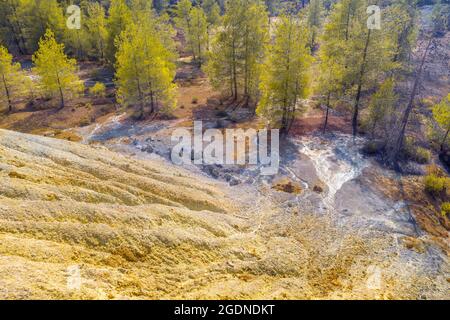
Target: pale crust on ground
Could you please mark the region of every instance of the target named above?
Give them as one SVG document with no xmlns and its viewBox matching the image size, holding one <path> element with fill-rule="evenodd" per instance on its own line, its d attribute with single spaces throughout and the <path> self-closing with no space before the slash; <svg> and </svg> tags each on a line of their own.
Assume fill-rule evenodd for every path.
<svg viewBox="0 0 450 320">
<path fill-rule="evenodd" d="M 404 268 L 399 260 L 388 250 L 379 255 L 388 245 L 386 239 L 373 239 L 368 242 L 335 227 L 325 217 L 313 217 L 305 213 L 283 212 L 262 199 L 257 207 L 253 207 L 240 195 L 221 184 L 178 168 L 155 161 L 140 161 L 111 152 L 102 147 L 95 148 L 59 140 L 0 130 L 0 299 L 72 299 L 107 299 L 236 298 L 240 299 L 347 298 L 418 298 L 423 294 L 438 298 L 446 298 L 446 279 L 438 279 L 419 270 Z M 382 287 L 367 288 L 367 269 L 374 264 L 383 269 Z M 82 281 L 80 291 L 67 287 L 68 267 L 76 265 L 80 269 Z"/>
</svg>

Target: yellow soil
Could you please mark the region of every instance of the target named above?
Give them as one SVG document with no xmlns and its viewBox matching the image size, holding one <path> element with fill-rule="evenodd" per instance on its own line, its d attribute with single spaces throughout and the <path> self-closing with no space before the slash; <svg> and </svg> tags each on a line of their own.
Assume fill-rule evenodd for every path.
<svg viewBox="0 0 450 320">
<path fill-rule="evenodd" d="M 242 186 L 239 193 L 224 185 L 157 161 L 140 161 L 113 153 L 102 147 L 96 148 L 60 140 L 0 130 L 0 299 L 77 299 L 246 298 L 288 299 L 295 298 L 417 298 L 431 286 L 433 297 L 444 298 L 447 292 L 441 283 L 403 265 L 394 257 L 378 254 L 387 246 L 385 239 L 373 239 L 368 242 L 337 228 L 325 218 L 310 216 L 302 213 L 281 211 L 263 197 L 255 207 L 247 204 Z M 367 288 L 367 268 L 374 264 L 383 270 L 382 287 L 375 289 Z M 67 286 L 70 266 L 78 266 L 82 282 L 79 290 Z M 253 193 L 248 198 L 258 198 Z"/>
</svg>

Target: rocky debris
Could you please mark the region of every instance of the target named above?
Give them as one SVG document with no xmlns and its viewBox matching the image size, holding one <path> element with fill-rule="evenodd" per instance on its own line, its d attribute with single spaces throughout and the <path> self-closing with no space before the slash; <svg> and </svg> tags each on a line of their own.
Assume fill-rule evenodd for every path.
<svg viewBox="0 0 450 320">
<path fill-rule="evenodd" d="M 426 249 L 425 246 L 424 242 L 420 239 L 406 236 L 401 239 L 404 246 L 409 249 L 412 250 L 416 251 L 418 253 L 424 253 Z"/>
<path fill-rule="evenodd" d="M 277 179 L 272 183 L 272 188 L 278 191 L 279 191 L 292 194 L 299 194 L 303 192 L 302 186 L 298 183 L 291 180 L 290 178 L 286 177 L 282 177 Z"/>
<path fill-rule="evenodd" d="M 405 175 L 413 175 L 418 176 L 425 175 L 426 173 L 425 166 L 411 161 L 407 161 L 409 162 L 399 163 L 400 171 Z"/>
<path fill-rule="evenodd" d="M 313 191 L 317 193 L 322 193 L 324 192 L 326 187 L 324 183 L 322 181 L 318 180 L 317 180 L 314 185 L 313 187 Z"/>
<path fill-rule="evenodd" d="M 201 169 L 211 177 L 217 179 L 219 179 L 224 180 L 228 182 L 230 186 L 235 186 L 240 184 L 243 182 L 234 174 L 238 175 L 238 173 L 233 171 L 231 168 L 225 168 L 221 165 L 203 165 L 202 164 Z"/>
<path fill-rule="evenodd" d="M 142 153 L 143 152 L 150 153 L 150 154 L 154 152 L 154 148 L 149 144 L 141 148 Z"/>
</svg>

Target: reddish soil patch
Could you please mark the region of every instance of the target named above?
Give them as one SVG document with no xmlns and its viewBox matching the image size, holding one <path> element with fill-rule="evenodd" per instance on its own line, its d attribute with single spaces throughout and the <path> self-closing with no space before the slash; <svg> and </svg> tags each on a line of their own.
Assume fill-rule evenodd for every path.
<svg viewBox="0 0 450 320">
<path fill-rule="evenodd" d="M 325 119 L 323 115 L 316 114 L 314 115 L 298 118 L 295 120 L 290 132 L 290 136 L 298 136 L 307 135 L 317 131 L 323 131 L 324 119 Z M 330 116 L 328 121 L 327 130 L 329 132 L 340 132 L 350 134 L 352 133 L 350 119 L 344 117 Z"/>
</svg>

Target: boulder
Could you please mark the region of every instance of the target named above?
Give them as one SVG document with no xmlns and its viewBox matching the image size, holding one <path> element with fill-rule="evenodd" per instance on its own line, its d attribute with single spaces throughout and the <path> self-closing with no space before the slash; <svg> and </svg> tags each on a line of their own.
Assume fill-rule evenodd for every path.
<svg viewBox="0 0 450 320">
<path fill-rule="evenodd" d="M 287 177 L 281 177 L 283 178 L 276 179 L 272 184 L 272 188 L 278 191 L 287 193 L 296 194 L 300 194 L 303 190 L 301 185 Z"/>
<path fill-rule="evenodd" d="M 314 185 L 313 187 L 313 191 L 317 193 L 322 193 L 324 192 L 326 187 L 324 183 L 322 181 L 318 180 L 317 180 Z"/>
</svg>

